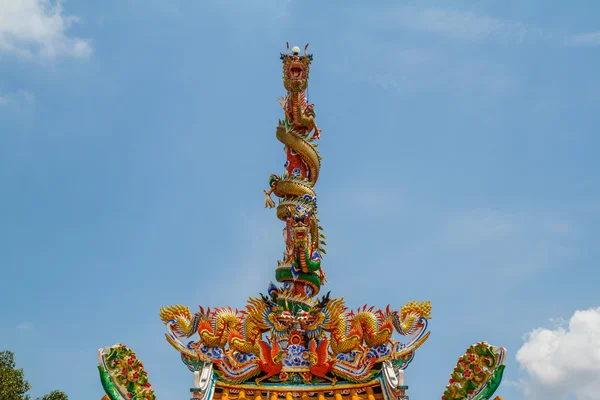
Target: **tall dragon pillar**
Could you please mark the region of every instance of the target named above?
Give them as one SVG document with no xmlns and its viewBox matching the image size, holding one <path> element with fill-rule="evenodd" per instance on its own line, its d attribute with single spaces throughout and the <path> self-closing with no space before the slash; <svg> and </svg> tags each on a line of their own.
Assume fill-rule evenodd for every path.
<svg viewBox="0 0 600 400">
<path fill-rule="evenodd" d="M 324 242 L 317 214 L 317 199 L 315 188 L 320 172 L 320 158 L 316 142 L 320 137 L 321 130 L 316 126 L 315 119 L 314 104 L 308 104 L 306 93 L 308 85 L 312 54 L 306 53 L 307 45 L 302 56 L 299 47 L 295 47 L 289 52 L 280 56 L 283 66 L 283 81 L 287 94 L 279 100 L 284 112 L 285 120 L 280 120 L 276 130 L 276 137 L 285 147 L 286 161 L 284 165 L 285 170 L 282 176 L 271 174 L 270 179 L 270 190 L 265 192 L 266 196 L 265 207 L 275 208 L 275 203 L 271 198 L 271 193 L 280 198 L 276 208 L 278 218 L 286 223 L 283 232 L 285 243 L 285 250 L 276 270 L 276 280 L 282 284 L 281 288 L 270 285 L 269 292 L 274 299 L 282 292 L 296 296 L 304 296 L 310 298 L 316 296 L 326 279 L 321 264 Z"/>
</svg>

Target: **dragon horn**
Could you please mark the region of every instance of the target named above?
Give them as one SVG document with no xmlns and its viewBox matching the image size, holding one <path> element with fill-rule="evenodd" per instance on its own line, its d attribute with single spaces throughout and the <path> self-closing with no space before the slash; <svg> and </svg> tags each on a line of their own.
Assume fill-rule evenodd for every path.
<svg viewBox="0 0 600 400">
<path fill-rule="evenodd" d="M 286 48 L 288 51 L 289 54 L 289 42 L 286 42 Z"/>
<path fill-rule="evenodd" d="M 200 312 L 201 314 L 205 314 L 204 310 L 202 306 L 199 306 Z"/>
<path fill-rule="evenodd" d="M 307 43 L 304 49 L 304 52 L 306 56 L 306 52 L 309 45 L 309 43 Z"/>
<path fill-rule="evenodd" d="M 389 314 L 390 312 L 390 307 L 389 303 L 386 307 L 386 314 Z"/>
</svg>

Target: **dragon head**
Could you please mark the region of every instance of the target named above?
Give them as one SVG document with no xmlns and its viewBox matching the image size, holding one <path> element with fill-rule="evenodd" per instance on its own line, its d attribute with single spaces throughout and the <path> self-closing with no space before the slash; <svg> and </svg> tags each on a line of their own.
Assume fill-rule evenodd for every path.
<svg viewBox="0 0 600 400">
<path fill-rule="evenodd" d="M 407 303 L 401 308 L 400 317 L 403 321 L 409 314 L 417 315 L 425 319 L 431 319 L 431 312 L 432 308 L 429 300 L 427 301 L 411 301 Z"/>
<path fill-rule="evenodd" d="M 315 244 L 317 239 L 311 229 L 316 222 L 315 207 L 314 203 L 312 203 L 317 201 L 311 197 L 310 199 L 302 199 L 303 201 L 302 205 L 297 204 L 297 205 L 288 208 L 288 218 L 289 222 L 288 227 L 288 239 L 291 245 L 296 249 L 304 249 Z"/>
<path fill-rule="evenodd" d="M 322 310 L 318 309 L 312 309 L 308 311 L 300 311 L 297 319 L 299 323 L 303 330 L 307 332 L 314 331 L 318 330 L 325 320 L 326 316 Z"/>
<path fill-rule="evenodd" d="M 292 224 L 292 232 L 294 243 L 297 248 L 305 248 L 308 242 L 309 232 L 307 221 L 307 218 L 303 215 L 299 215 L 301 216 L 296 215 Z"/>
<path fill-rule="evenodd" d="M 284 254 L 284 260 L 278 263 L 278 268 L 276 272 L 276 279 L 283 284 L 283 289 L 296 295 L 301 295 L 310 298 L 317 294 L 324 280 L 324 276 L 320 267 L 322 250 L 320 246 L 318 228 L 318 220 L 315 214 L 313 205 L 303 201 L 288 205 L 286 212 L 286 226 L 284 230 L 284 237 L 286 244 L 286 250 Z"/>
<path fill-rule="evenodd" d="M 294 315 L 283 307 L 271 299 L 261 293 L 262 300 L 266 306 L 266 317 L 269 322 L 271 330 L 278 336 L 285 334 L 293 326 L 295 319 Z"/>
<path fill-rule="evenodd" d="M 306 89 L 308 85 L 308 79 L 311 61 L 312 61 L 312 55 L 305 53 L 308 47 L 308 43 L 304 50 L 304 55 L 300 55 L 300 48 L 296 46 L 292 48 L 291 55 L 288 48 L 288 53 L 286 54 L 281 53 L 280 57 L 283 62 L 283 73 L 284 85 L 287 90 L 291 92 L 300 92 Z"/>
<path fill-rule="evenodd" d="M 330 292 L 326 293 L 315 305 L 308 310 L 303 310 L 298 313 L 298 322 L 309 336 L 318 335 L 322 328 L 327 317 L 325 310 L 330 301 Z"/>
<path fill-rule="evenodd" d="M 281 309 L 283 308 L 279 308 L 273 311 L 273 319 L 276 323 L 276 327 L 278 331 L 286 330 L 291 327 L 295 320 L 294 315 L 289 311 Z"/>
</svg>

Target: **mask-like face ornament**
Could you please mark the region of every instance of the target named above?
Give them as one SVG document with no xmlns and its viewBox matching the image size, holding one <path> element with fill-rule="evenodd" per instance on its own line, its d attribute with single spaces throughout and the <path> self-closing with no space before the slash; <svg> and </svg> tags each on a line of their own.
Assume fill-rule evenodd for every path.
<svg viewBox="0 0 600 400">
<path fill-rule="evenodd" d="M 288 311 L 281 311 L 277 313 L 275 317 L 277 321 L 280 325 L 284 327 L 288 327 L 292 325 L 295 320 L 294 316 Z"/>
<path fill-rule="evenodd" d="M 292 232 L 292 236 L 295 247 L 299 249 L 303 249 L 307 247 L 309 240 L 309 222 L 312 215 L 311 210 L 299 205 L 297 205 L 293 211 L 291 228 Z"/>
<path fill-rule="evenodd" d="M 297 320 L 301 327 L 306 330 L 314 330 L 317 326 L 323 322 L 325 318 L 325 314 L 319 309 L 313 309 L 309 311 L 301 311 L 298 316 Z"/>
<path fill-rule="evenodd" d="M 293 233 L 295 240 L 296 246 L 302 248 L 306 247 L 306 245 L 308 241 L 308 229 L 307 225 L 303 222 L 296 222 L 293 226 Z"/>
<path fill-rule="evenodd" d="M 303 310 L 301 310 L 298 314 L 298 315 L 297 319 L 300 325 L 304 327 L 304 326 L 308 325 L 310 317 L 309 313 L 307 311 Z"/>
</svg>

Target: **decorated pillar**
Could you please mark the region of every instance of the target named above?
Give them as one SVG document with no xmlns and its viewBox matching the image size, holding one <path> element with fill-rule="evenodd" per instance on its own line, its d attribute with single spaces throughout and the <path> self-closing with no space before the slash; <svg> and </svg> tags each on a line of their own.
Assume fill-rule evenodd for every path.
<svg viewBox="0 0 600 400">
<path fill-rule="evenodd" d="M 285 248 L 282 260 L 278 261 L 276 272 L 276 280 L 282 284 L 281 289 L 272 285 L 269 289 L 269 294 L 276 300 L 278 291 L 297 296 L 312 297 L 318 294 L 326 279 L 321 263 L 325 243 L 317 215 L 317 199 L 315 188 L 320 172 L 320 158 L 316 141 L 320 138 L 321 130 L 316 126 L 314 105 L 307 102 L 306 91 L 308 87 L 310 69 L 313 56 L 306 52 L 308 44 L 300 56 L 300 47 L 293 47 L 291 52 L 281 53 L 284 86 L 287 92 L 284 97 L 278 98 L 284 113 L 284 119 L 279 121 L 276 131 L 276 138 L 283 144 L 286 157 L 283 175 L 272 174 L 269 181 L 270 189 L 266 193 L 265 207 L 276 208 L 277 217 L 285 223 L 283 231 Z M 279 198 L 278 205 L 271 198 L 271 193 Z"/>
</svg>

